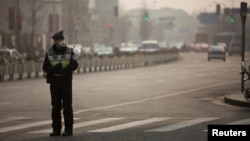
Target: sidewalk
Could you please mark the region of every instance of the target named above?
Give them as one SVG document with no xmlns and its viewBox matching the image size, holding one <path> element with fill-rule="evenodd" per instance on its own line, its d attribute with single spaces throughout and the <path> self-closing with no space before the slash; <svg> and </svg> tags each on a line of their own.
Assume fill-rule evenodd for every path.
<svg viewBox="0 0 250 141">
<path fill-rule="evenodd" d="M 236 93 L 227 95 L 224 97 L 224 101 L 225 103 L 237 106 L 245 107 L 250 108 L 250 100 L 249 102 L 244 98 L 244 94 L 240 92 Z"/>
</svg>

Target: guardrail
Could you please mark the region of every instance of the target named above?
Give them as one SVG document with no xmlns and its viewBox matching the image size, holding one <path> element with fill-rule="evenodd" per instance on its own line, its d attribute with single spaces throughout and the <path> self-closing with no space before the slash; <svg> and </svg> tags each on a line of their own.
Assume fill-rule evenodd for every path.
<svg viewBox="0 0 250 141">
<path fill-rule="evenodd" d="M 118 57 L 116 56 L 111 58 L 109 57 L 105 57 L 101 58 L 97 57 L 89 58 L 85 58 L 78 60 L 79 66 L 77 70 L 73 73 L 88 73 L 106 71 L 134 68 L 160 64 L 166 63 L 175 60 L 177 60 L 179 56 L 178 52 L 174 53 L 166 53 L 162 54 L 146 55 L 140 55 L 142 54 L 131 56 L 124 56 Z M 44 71 L 43 73 L 42 66 L 43 62 L 27 62 L 21 64 L 17 63 L 13 63 L 0 65 L 0 81 L 2 82 L 8 80 L 10 81 L 15 80 L 21 80 L 26 79 L 39 78 L 44 76 Z"/>
</svg>

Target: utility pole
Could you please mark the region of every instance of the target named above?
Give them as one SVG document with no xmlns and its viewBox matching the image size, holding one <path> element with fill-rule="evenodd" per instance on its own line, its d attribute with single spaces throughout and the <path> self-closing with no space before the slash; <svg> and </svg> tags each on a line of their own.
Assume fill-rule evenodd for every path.
<svg viewBox="0 0 250 141">
<path fill-rule="evenodd" d="M 241 92 L 243 93 L 245 90 L 244 82 L 245 82 L 244 78 L 245 72 L 244 74 L 245 70 L 245 26 L 247 15 L 247 3 L 243 2 L 241 2 L 241 13 L 240 11 L 242 26 L 242 47 L 241 51 L 242 49 L 241 56 L 241 67 L 242 71 L 241 76 Z"/>
<path fill-rule="evenodd" d="M 14 40 L 15 38 L 14 43 L 14 48 L 17 48 L 18 44 L 17 46 L 18 42 L 18 32 L 17 23 L 17 19 L 19 12 L 19 0 L 14 0 L 13 6 L 14 8 L 13 7 L 14 11 Z"/>
</svg>

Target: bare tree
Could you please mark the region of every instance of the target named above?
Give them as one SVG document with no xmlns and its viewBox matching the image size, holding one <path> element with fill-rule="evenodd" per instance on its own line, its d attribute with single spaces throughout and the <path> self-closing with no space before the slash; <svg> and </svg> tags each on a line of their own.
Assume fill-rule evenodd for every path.
<svg viewBox="0 0 250 141">
<path fill-rule="evenodd" d="M 28 0 L 28 3 L 27 3 L 29 7 L 28 8 L 31 14 L 27 19 L 29 24 L 30 24 L 31 29 L 32 43 L 34 43 L 34 41 L 35 29 L 37 28 L 37 24 L 39 21 L 38 12 L 43 9 L 45 5 L 45 1 L 43 0 Z"/>
<path fill-rule="evenodd" d="M 24 19 L 27 20 L 27 21 L 30 26 L 31 42 L 31 47 L 33 48 L 26 48 L 26 50 L 28 58 L 32 57 L 30 58 L 37 57 L 33 54 L 35 54 L 35 48 L 34 50 L 35 40 L 35 33 L 38 27 L 39 20 L 41 19 L 41 15 L 39 15 L 39 11 L 40 11 L 44 8 L 45 4 L 45 1 L 43 0 L 28 0 L 26 1 L 27 5 L 27 9 L 24 11 L 28 13 L 29 14 L 25 15 L 23 14 Z"/>
</svg>

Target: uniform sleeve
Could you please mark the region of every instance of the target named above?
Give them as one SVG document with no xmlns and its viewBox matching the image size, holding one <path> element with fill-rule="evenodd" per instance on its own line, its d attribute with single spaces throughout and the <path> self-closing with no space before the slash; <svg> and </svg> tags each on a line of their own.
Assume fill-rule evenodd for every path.
<svg viewBox="0 0 250 141">
<path fill-rule="evenodd" d="M 76 56 L 72 50 L 72 54 L 71 57 L 72 55 L 71 59 L 70 63 L 71 62 L 70 64 L 72 64 L 72 71 L 75 71 L 78 67 L 78 61 Z"/>
<path fill-rule="evenodd" d="M 43 64 L 43 70 L 47 73 L 52 73 L 53 72 L 53 68 L 50 63 L 48 57 L 47 53 L 46 52 L 45 58 Z"/>
</svg>

